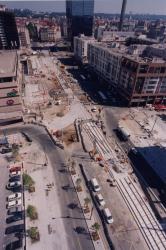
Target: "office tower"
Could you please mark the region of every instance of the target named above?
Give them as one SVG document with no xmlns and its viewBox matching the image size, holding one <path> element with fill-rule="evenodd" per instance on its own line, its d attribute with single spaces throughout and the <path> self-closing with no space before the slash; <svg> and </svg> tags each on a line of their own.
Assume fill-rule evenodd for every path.
<svg viewBox="0 0 166 250">
<path fill-rule="evenodd" d="M 5 10 L 4 6 L 0 6 L 0 49 L 19 49 L 20 45 L 17 28 L 14 15 L 13 13 Z"/>
<path fill-rule="evenodd" d="M 123 28 L 123 24 L 125 13 L 127 2 L 127 0 L 123 0 L 122 5 L 121 13 L 119 26 L 119 30 L 120 32 Z"/>
<path fill-rule="evenodd" d="M 66 10 L 67 24 L 67 28 L 68 38 L 73 44 L 73 38 L 74 36 L 78 36 L 79 34 L 83 34 L 86 36 L 91 36 L 92 34 L 93 29 L 93 25 L 94 5 L 94 0 L 66 0 Z"/>
</svg>

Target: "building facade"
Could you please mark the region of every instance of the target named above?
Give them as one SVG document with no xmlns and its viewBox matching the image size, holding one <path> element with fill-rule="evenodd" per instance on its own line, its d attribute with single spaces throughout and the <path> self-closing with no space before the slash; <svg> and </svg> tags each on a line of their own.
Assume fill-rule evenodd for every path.
<svg viewBox="0 0 166 250">
<path fill-rule="evenodd" d="M 120 53 L 118 53 L 118 48 L 113 48 L 111 49 L 106 46 L 105 47 L 103 43 L 98 43 L 94 44 L 89 44 L 88 47 L 88 62 L 92 69 L 96 74 L 107 82 L 108 82 L 110 86 L 117 86 L 118 84 L 118 80 L 120 69 L 121 60 L 122 54 Z"/>
<path fill-rule="evenodd" d="M 30 38 L 28 28 L 27 30 L 26 26 L 22 25 L 23 26 L 18 26 L 18 31 L 20 42 L 20 46 L 24 48 L 26 47 L 26 48 L 30 47 Z"/>
<path fill-rule="evenodd" d="M 43 42 L 54 42 L 58 39 L 62 37 L 61 36 L 60 27 L 56 27 L 57 26 L 53 27 L 44 27 L 40 28 L 39 33 L 40 41 Z"/>
<path fill-rule="evenodd" d="M 133 56 L 126 56 L 128 55 L 122 57 L 120 70 L 119 75 L 119 87 L 118 85 L 119 92 L 127 101 L 129 105 L 133 105 L 160 104 L 166 104 L 166 63 L 163 59 L 157 58 L 150 59 L 137 57 Z"/>
<path fill-rule="evenodd" d="M 87 37 L 83 35 L 81 35 L 77 37 L 74 37 L 74 54 L 75 58 L 83 64 L 88 63 L 88 57 L 87 59 L 88 49 L 88 44 L 96 42 L 94 41 L 96 40 L 92 37 Z"/>
<path fill-rule="evenodd" d="M 0 49 L 19 49 L 20 45 L 18 33 L 15 19 L 14 14 L 11 12 L 6 11 L 4 8 L 0 8 Z"/>
<path fill-rule="evenodd" d="M 1 51 L 0 52 L 0 115 L 1 119 L 0 120 L 5 116 L 5 118 L 12 119 L 15 117 L 22 116 L 22 108 L 18 85 L 18 77 L 17 73 L 18 69 L 18 58 L 17 53 L 16 51 L 8 50 L 3 50 Z"/>
<path fill-rule="evenodd" d="M 67 24 L 67 28 L 68 38 L 73 44 L 73 40 L 74 36 L 78 36 L 79 34 L 83 34 L 86 36 L 92 36 L 93 30 L 93 25 L 94 5 L 94 0 L 82 0 L 78 1 L 72 0 L 66 0 L 66 10 Z"/>
<path fill-rule="evenodd" d="M 116 91 L 126 102 L 129 106 L 133 106 L 151 104 L 166 104 L 166 60 L 161 57 L 154 57 L 152 58 L 144 57 L 144 50 L 146 50 L 146 46 L 144 45 L 141 47 L 136 48 L 136 45 L 129 47 L 124 46 L 115 47 L 112 43 L 112 47 L 101 43 L 97 43 L 93 44 L 88 44 L 88 62 L 92 69 L 99 77 L 107 82 L 110 86 L 117 90 Z"/>
</svg>

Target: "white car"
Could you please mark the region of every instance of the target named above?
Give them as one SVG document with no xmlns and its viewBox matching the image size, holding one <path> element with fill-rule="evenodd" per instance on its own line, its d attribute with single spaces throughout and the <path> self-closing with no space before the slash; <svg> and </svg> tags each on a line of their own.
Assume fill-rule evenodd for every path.
<svg viewBox="0 0 166 250">
<path fill-rule="evenodd" d="M 101 190 L 101 189 L 96 178 L 92 178 L 94 179 L 91 179 L 91 184 L 94 192 L 97 192 Z"/>
<path fill-rule="evenodd" d="M 10 201 L 9 201 L 7 205 L 7 209 L 14 207 L 21 206 L 22 202 L 21 199 L 16 200 Z"/>
<path fill-rule="evenodd" d="M 108 224 L 112 224 L 114 221 L 111 213 L 109 209 L 107 208 L 106 207 L 103 211 L 104 216 L 106 221 Z"/>
<path fill-rule="evenodd" d="M 99 205 L 104 207 L 105 206 L 105 202 L 103 196 L 101 194 L 97 194 L 96 197 L 96 199 L 99 204 Z"/>
<path fill-rule="evenodd" d="M 9 176 L 12 177 L 16 176 L 20 176 L 21 175 L 21 171 L 13 171 L 15 172 L 11 172 Z"/>
<path fill-rule="evenodd" d="M 21 199 L 22 195 L 21 193 L 15 193 L 10 195 L 7 197 L 8 202 L 9 201 L 13 201 L 14 200 Z"/>
<path fill-rule="evenodd" d="M 92 112 L 96 112 L 97 110 L 98 109 L 94 106 L 91 110 Z"/>
</svg>

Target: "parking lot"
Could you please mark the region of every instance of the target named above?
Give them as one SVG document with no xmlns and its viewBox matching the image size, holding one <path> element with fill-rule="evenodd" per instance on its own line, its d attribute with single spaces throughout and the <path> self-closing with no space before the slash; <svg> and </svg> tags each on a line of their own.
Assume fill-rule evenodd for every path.
<svg viewBox="0 0 166 250">
<path fill-rule="evenodd" d="M 0 154 L 0 160 L 1 168 L 3 168 L 3 171 L 1 171 L 0 180 L 0 186 L 1 190 L 0 195 L 0 204 L 1 208 L 0 219 L 1 226 L 0 241 L 0 245 L 3 246 L 3 249 L 19 249 L 19 245 L 21 248 L 23 244 L 24 228 L 24 212 L 23 203 L 22 184 L 21 171 L 14 171 L 23 169 L 17 165 L 17 168 L 15 168 L 14 164 L 9 164 L 9 160 L 11 153 L 6 154 Z"/>
</svg>

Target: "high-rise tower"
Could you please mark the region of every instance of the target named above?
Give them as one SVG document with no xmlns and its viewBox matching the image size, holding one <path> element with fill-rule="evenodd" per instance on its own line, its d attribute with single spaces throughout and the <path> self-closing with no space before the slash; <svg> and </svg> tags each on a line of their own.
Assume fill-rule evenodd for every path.
<svg viewBox="0 0 166 250">
<path fill-rule="evenodd" d="M 0 6 L 0 49 L 17 49 L 21 46 L 20 45 L 17 28 L 15 18 L 13 13 L 6 10 L 4 6 Z"/>
<path fill-rule="evenodd" d="M 122 5 L 121 13 L 119 26 L 119 30 L 120 32 L 123 28 L 123 23 L 126 9 L 127 1 L 128 0 L 123 0 Z"/>
<path fill-rule="evenodd" d="M 83 34 L 86 36 L 91 36 L 92 34 L 93 29 L 93 25 L 94 5 L 94 0 L 66 0 L 66 9 L 67 25 L 67 29 L 68 37 L 71 42 L 73 42 L 73 38 L 74 36 L 78 36 L 79 34 Z"/>
</svg>

